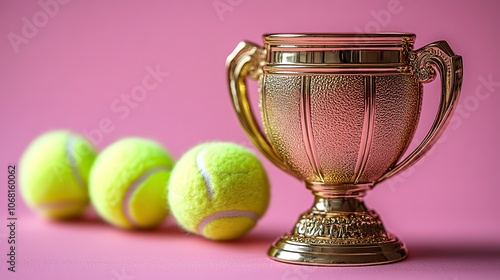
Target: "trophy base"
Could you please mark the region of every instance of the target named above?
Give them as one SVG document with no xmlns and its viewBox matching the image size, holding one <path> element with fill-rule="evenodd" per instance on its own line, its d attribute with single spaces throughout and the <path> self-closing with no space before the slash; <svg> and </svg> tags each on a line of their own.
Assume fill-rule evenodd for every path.
<svg viewBox="0 0 500 280">
<path fill-rule="evenodd" d="M 395 237 L 386 231 L 378 215 L 373 210 L 367 210 L 360 198 L 316 198 L 316 204 L 312 209 L 301 216 L 291 234 L 286 234 L 275 242 L 268 251 L 270 258 L 282 262 L 307 265 L 328 266 L 353 266 L 383 264 L 403 260 L 407 255 L 406 246 Z"/>
<path fill-rule="evenodd" d="M 373 244 L 343 245 L 321 244 L 313 244 L 297 241 L 291 236 L 286 234 L 281 238 L 269 249 L 268 254 L 270 258 L 277 261 L 295 264 L 322 266 L 350 266 L 373 265 L 390 263 L 400 261 L 407 257 L 407 251 L 405 245 L 396 238 L 394 240 L 383 243 Z"/>
</svg>

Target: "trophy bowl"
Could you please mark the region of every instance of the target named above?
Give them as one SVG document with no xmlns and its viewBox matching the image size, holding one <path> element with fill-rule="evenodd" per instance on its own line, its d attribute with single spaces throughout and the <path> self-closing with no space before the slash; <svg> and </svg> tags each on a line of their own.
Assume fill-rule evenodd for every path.
<svg viewBox="0 0 500 280">
<path fill-rule="evenodd" d="M 271 258 L 283 262 L 312 265 L 360 265 L 388 263 L 403 259 L 408 255 L 405 245 L 386 230 L 379 216 L 364 205 L 363 196 L 377 184 L 408 167 L 424 155 L 438 139 L 446 126 L 458 100 L 462 79 L 462 58 L 454 53 L 445 41 L 436 42 L 413 51 L 415 35 L 406 33 L 377 33 L 373 34 L 268 34 L 263 36 L 264 48 L 249 42 L 241 42 L 227 59 L 228 80 L 232 103 L 243 128 L 256 147 L 275 165 L 305 183 L 315 196 L 314 207 L 301 215 L 292 231 L 279 238 L 267 252 Z M 424 139 L 416 149 L 403 158 L 417 128 L 422 102 L 422 84 L 434 80 L 436 73 L 440 74 L 442 86 L 441 100 L 434 122 Z M 261 127 L 253 115 L 246 88 L 246 76 L 259 80 L 259 102 Z"/>
</svg>

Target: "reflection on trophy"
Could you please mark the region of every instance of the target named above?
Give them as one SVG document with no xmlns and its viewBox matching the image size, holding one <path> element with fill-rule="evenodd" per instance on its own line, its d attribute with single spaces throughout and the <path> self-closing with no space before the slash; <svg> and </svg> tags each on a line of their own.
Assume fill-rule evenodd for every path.
<svg viewBox="0 0 500 280">
<path fill-rule="evenodd" d="M 364 205 L 363 196 L 377 184 L 410 166 L 425 154 L 438 139 L 446 126 L 457 102 L 462 80 L 462 59 L 443 41 L 435 42 L 417 50 L 413 50 L 415 35 L 403 33 L 381 33 L 377 34 L 272 34 L 264 36 L 264 48 L 248 42 L 241 42 L 227 59 L 228 79 L 233 105 L 244 130 L 259 150 L 278 167 L 306 183 L 315 196 L 315 203 L 310 210 L 301 215 L 292 232 L 284 235 L 273 244 L 267 254 L 275 260 L 292 263 L 315 265 L 356 265 L 388 263 L 404 259 L 407 254 L 405 245 L 386 230 L 379 216 Z M 441 99 L 435 120 L 421 144 L 412 152 L 402 158 L 410 143 L 417 127 L 422 101 L 422 84 L 433 80 L 438 70 L 442 85 Z M 263 133 L 252 112 L 247 93 L 246 76 L 259 80 L 259 99 Z"/>
</svg>

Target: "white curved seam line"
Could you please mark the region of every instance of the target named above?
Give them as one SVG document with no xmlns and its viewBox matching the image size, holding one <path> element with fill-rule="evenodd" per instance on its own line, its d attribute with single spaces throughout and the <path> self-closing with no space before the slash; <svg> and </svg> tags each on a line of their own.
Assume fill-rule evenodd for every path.
<svg viewBox="0 0 500 280">
<path fill-rule="evenodd" d="M 259 219 L 259 215 L 255 212 L 250 210 L 230 210 L 226 211 L 223 211 L 217 212 L 211 215 L 204 217 L 197 227 L 198 234 L 202 234 L 203 232 L 204 227 L 212 221 L 219 218 L 236 217 L 246 217 L 254 221 L 255 223 Z"/>
<path fill-rule="evenodd" d="M 137 179 L 132 182 L 126 191 L 124 197 L 122 201 L 122 211 L 129 223 L 135 226 L 139 225 L 132 216 L 131 210 L 129 204 L 131 198 L 135 192 L 137 188 L 145 182 L 149 177 L 158 172 L 163 171 L 167 171 L 171 169 L 167 166 L 155 166 L 143 172 Z"/>
<path fill-rule="evenodd" d="M 209 198 L 211 201 L 213 198 L 213 188 L 209 172 L 208 171 L 204 165 L 203 162 L 202 158 L 205 152 L 205 149 L 202 149 L 198 154 L 196 158 L 196 161 L 197 167 L 199 171 L 202 176 L 205 183 L 205 187 L 207 190 Z"/>
<path fill-rule="evenodd" d="M 82 176 L 78 168 L 77 161 L 75 154 L 74 155 L 75 149 L 75 142 L 77 137 L 74 135 L 70 135 L 67 140 L 66 143 L 66 151 L 68 163 L 73 175 L 73 176 L 77 182 L 77 184 L 81 186 L 81 187 L 85 187 L 85 184 Z"/>
</svg>

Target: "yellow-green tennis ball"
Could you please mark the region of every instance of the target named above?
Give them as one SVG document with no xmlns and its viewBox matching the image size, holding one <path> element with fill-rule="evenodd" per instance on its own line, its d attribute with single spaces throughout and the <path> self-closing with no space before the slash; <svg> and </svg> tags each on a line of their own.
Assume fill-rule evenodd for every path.
<svg viewBox="0 0 500 280">
<path fill-rule="evenodd" d="M 159 225 L 164 219 L 168 213 L 168 208 L 165 201 L 167 184 L 174 161 L 167 151 L 158 143 L 150 140 L 139 138 L 124 138 L 112 144 L 102 151 L 96 160 L 91 172 L 89 185 L 91 201 L 100 216 L 109 223 L 122 228 L 149 228 Z"/>
<path fill-rule="evenodd" d="M 264 215 L 269 203 L 269 185 L 266 173 L 258 158 L 251 152 L 243 147 L 232 143 L 214 142 L 199 145 L 191 149 L 181 158 L 173 169 L 168 188 L 168 202 L 172 213 L 181 227 L 190 232 L 215 240 L 226 240 L 235 239 L 244 235 L 254 227 L 258 219 Z"/>
<path fill-rule="evenodd" d="M 64 130 L 49 131 L 32 141 L 21 157 L 19 168 L 21 193 L 25 201 L 31 208 L 47 217 L 58 219 L 63 219 L 77 217 L 84 211 L 89 201 L 87 184 L 90 169 L 96 156 L 96 152 L 91 143 L 81 136 Z"/>
</svg>

